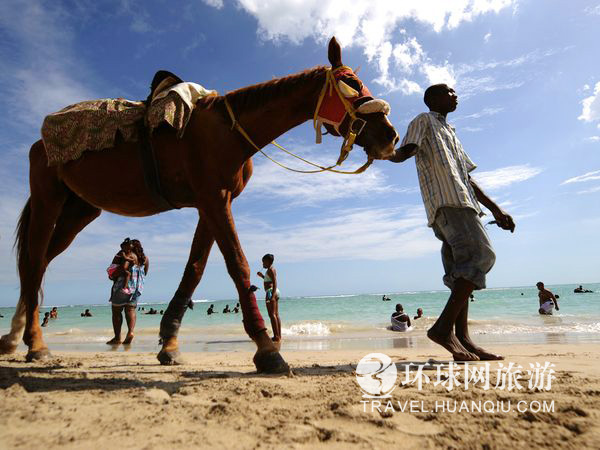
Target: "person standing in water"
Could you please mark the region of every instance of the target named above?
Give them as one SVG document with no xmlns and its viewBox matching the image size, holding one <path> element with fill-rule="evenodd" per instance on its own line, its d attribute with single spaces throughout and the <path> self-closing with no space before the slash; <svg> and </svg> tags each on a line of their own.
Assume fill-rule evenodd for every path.
<svg viewBox="0 0 600 450">
<path fill-rule="evenodd" d="M 550 291 L 545 288 L 544 283 L 541 281 L 535 284 L 538 289 L 539 305 L 539 314 L 546 315 L 552 315 L 553 308 L 556 308 L 557 311 L 559 311 L 558 303 L 555 295 Z"/>
<path fill-rule="evenodd" d="M 266 269 L 265 274 L 259 271 L 257 274 L 263 280 L 265 292 L 265 300 L 273 331 L 273 341 L 277 342 L 281 342 L 281 322 L 278 311 L 278 303 L 280 296 L 280 292 L 278 288 L 277 275 L 276 271 L 273 265 L 274 261 L 274 254 L 265 254 L 262 259 L 263 268 Z"/>
</svg>

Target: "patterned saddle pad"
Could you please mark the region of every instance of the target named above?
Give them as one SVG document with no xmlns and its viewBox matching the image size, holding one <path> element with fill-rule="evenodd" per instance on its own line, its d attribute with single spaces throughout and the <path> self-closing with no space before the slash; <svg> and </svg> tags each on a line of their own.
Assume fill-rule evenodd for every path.
<svg viewBox="0 0 600 450">
<path fill-rule="evenodd" d="M 86 101 L 68 106 L 57 112 L 48 115 L 43 122 L 41 133 L 50 166 L 78 159 L 84 151 L 96 151 L 113 147 L 118 131 L 125 142 L 138 141 L 141 124 L 146 114 L 146 104 L 142 102 L 118 98 L 116 99 L 101 99 Z M 216 95 L 216 91 L 210 91 L 194 83 L 179 83 L 154 96 L 147 115 L 147 124 L 152 130 L 165 121 L 177 131 L 177 137 L 181 138 L 198 99 L 208 95 Z"/>
</svg>

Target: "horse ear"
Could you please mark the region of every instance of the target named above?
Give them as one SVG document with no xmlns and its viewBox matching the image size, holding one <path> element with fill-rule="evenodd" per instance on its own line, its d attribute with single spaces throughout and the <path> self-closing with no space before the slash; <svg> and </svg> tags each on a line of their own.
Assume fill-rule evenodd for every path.
<svg viewBox="0 0 600 450">
<path fill-rule="evenodd" d="M 329 43 L 328 50 L 328 58 L 331 65 L 334 69 L 342 65 L 341 52 L 341 48 L 335 37 L 332 37 Z"/>
</svg>

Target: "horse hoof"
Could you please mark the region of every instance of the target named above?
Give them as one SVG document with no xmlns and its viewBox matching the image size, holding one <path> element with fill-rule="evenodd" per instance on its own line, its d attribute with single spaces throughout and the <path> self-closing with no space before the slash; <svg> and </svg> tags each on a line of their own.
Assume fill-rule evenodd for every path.
<svg viewBox="0 0 600 450">
<path fill-rule="evenodd" d="M 15 352 L 17 348 L 17 345 L 10 343 L 10 341 L 6 338 L 9 336 L 2 336 L 2 338 L 0 338 L 0 354 L 11 354 Z"/>
<path fill-rule="evenodd" d="M 181 355 L 178 350 L 172 351 L 166 351 L 161 349 L 157 356 L 157 358 L 161 365 L 179 365 L 183 364 L 183 360 L 181 359 Z"/>
<path fill-rule="evenodd" d="M 253 361 L 256 367 L 258 373 L 275 374 L 288 373 L 290 369 L 288 365 L 280 354 L 279 352 L 266 352 L 255 354 Z"/>
<path fill-rule="evenodd" d="M 26 356 L 26 362 L 40 361 L 48 359 L 51 355 L 48 349 L 44 347 L 44 349 L 34 351 L 30 350 L 28 352 Z"/>
</svg>

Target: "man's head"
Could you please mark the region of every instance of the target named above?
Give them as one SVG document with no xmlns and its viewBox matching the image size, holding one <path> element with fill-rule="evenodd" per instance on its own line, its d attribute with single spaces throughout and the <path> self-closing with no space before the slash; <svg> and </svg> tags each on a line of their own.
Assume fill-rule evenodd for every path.
<svg viewBox="0 0 600 450">
<path fill-rule="evenodd" d="M 540 290 L 544 289 L 544 283 L 540 281 L 536 283 L 536 287 Z"/>
<path fill-rule="evenodd" d="M 442 114 L 446 114 L 455 110 L 457 106 L 458 102 L 456 94 L 454 90 L 445 84 L 436 84 L 427 88 L 424 94 L 424 101 L 428 108 L 432 111 L 438 112 Z"/>
<path fill-rule="evenodd" d="M 397 304 L 396 307 L 396 312 L 403 312 L 403 306 L 401 304 Z"/>
<path fill-rule="evenodd" d="M 422 308 L 418 308 L 417 311 L 417 315 L 420 316 L 424 313 L 423 312 Z"/>
</svg>

